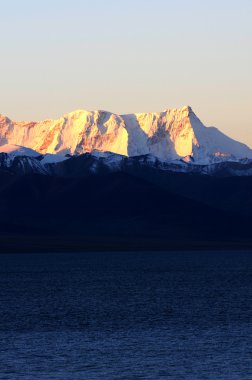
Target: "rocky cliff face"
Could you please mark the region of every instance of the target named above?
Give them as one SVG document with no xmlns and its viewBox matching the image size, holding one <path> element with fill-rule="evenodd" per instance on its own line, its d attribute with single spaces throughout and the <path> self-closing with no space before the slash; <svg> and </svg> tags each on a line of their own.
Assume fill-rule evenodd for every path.
<svg viewBox="0 0 252 380">
<path fill-rule="evenodd" d="M 206 163 L 245 158 L 252 158 L 252 150 L 245 145 L 230 139 L 215 128 L 204 126 L 194 113 L 190 107 L 184 107 L 180 109 L 169 109 L 159 113 L 145 113 L 125 115 L 118 115 L 103 111 L 74 111 L 57 120 L 47 120 L 40 122 L 15 122 L 4 116 L 0 116 L 0 146 L 7 144 L 14 144 L 32 149 L 42 154 L 50 153 L 55 154 L 79 154 L 96 151 L 114 153 L 127 156 L 134 156 L 150 154 L 162 161 L 170 161 L 178 159 L 192 160 L 201 163 Z"/>
</svg>

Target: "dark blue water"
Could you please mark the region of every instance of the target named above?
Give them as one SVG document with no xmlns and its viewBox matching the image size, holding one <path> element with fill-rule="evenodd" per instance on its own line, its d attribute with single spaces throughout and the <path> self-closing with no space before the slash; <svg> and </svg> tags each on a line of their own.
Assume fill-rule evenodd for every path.
<svg viewBox="0 0 252 380">
<path fill-rule="evenodd" d="M 0 379 L 123 379 L 127 380 L 134 379 L 212 379 L 217 380 L 252 379 L 252 253 L 234 252 L 154 253 L 109 253 L 9 255 L 0 255 Z"/>
</svg>

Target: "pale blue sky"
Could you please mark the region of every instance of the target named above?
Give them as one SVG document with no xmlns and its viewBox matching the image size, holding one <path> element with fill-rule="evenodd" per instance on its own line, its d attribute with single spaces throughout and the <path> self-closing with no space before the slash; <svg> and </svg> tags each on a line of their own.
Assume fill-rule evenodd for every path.
<svg viewBox="0 0 252 380">
<path fill-rule="evenodd" d="M 73 0 L 69 1 L 51 0 L 36 1 L 32 0 L 0 0 L 0 91 L 0 113 L 5 114 L 17 120 L 35 120 L 59 116 L 75 109 L 104 109 L 119 113 L 150 111 L 160 111 L 166 108 L 179 107 L 189 104 L 206 125 L 214 125 L 226 133 L 252 146 L 252 72 L 252 0 L 235 1 L 231 0 L 190 0 L 133 0 Z"/>
</svg>

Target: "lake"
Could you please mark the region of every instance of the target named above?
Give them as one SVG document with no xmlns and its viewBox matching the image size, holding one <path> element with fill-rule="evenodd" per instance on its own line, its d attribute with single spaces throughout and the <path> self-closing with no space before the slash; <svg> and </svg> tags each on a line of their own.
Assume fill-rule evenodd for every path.
<svg viewBox="0 0 252 380">
<path fill-rule="evenodd" d="M 211 379 L 215 380 L 252 379 L 252 252 L 164 252 L 96 253 L 66 254 L 0 254 L 0 379 L 89 379 L 124 380 L 139 379 L 155 380 L 164 379 Z"/>
</svg>

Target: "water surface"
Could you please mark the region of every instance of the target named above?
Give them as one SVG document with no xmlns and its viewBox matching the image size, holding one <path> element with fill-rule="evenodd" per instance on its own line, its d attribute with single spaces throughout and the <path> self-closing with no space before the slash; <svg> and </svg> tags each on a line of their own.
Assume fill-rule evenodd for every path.
<svg viewBox="0 0 252 380">
<path fill-rule="evenodd" d="M 252 252 L 209 252 L 133 253 L 36 254 L 32 255 L 18 254 L 0 254 L 0 379 L 109 379 L 149 379 L 153 380 L 166 379 L 228 379 L 252 380 Z"/>
</svg>

